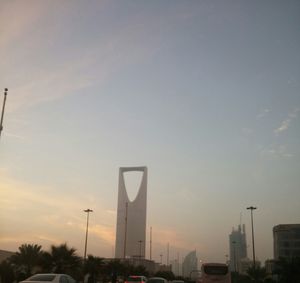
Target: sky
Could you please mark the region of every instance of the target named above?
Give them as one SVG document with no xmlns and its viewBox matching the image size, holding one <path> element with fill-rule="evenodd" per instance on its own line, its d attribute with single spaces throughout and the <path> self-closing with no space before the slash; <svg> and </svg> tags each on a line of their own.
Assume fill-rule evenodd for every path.
<svg viewBox="0 0 300 283">
<path fill-rule="evenodd" d="M 256 206 L 254 213 L 254 226 L 256 257 L 262 262 L 273 257 L 273 240 L 272 229 L 275 225 L 287 223 L 300 223 L 300 16 L 300 2 L 296 0 L 252 0 L 133 1 L 97 0 L 84 1 L 72 0 L 0 0 L 0 102 L 2 107 L 4 88 L 8 88 L 3 128 L 0 143 L 0 249 L 16 251 L 21 244 L 28 243 L 40 244 L 46 251 L 50 246 L 65 243 L 77 249 L 79 255 L 83 255 L 87 214 L 84 209 L 93 209 L 89 219 L 88 254 L 111 258 L 114 254 L 118 181 L 118 167 L 135 166 L 148 166 L 147 241 L 152 226 L 152 255 L 159 263 L 161 253 L 165 263 L 168 243 L 170 247 L 170 260 L 181 257 L 196 249 L 199 260 L 225 262 L 229 249 L 229 233 L 241 223 L 246 225 L 248 256 L 252 258 L 251 221 L 248 206 Z M 141 175 L 129 172 L 125 176 L 130 198 L 135 199 Z M 147 242 L 146 257 L 150 256 Z"/>
</svg>

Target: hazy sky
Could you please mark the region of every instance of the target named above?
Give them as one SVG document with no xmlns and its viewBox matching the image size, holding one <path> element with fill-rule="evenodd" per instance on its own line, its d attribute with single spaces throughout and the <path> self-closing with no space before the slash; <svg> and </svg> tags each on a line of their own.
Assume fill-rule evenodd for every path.
<svg viewBox="0 0 300 283">
<path fill-rule="evenodd" d="M 84 247 L 86 215 L 82 210 L 89 208 L 95 210 L 90 216 L 88 252 L 97 256 L 112 257 L 114 250 L 117 198 L 118 172 L 119 166 L 148 166 L 148 180 L 147 238 L 151 225 L 153 230 L 153 253 L 156 260 L 166 260 L 167 244 L 170 243 L 170 260 L 196 248 L 199 259 L 206 261 L 225 261 L 229 243 L 228 235 L 241 221 L 246 224 L 249 257 L 251 258 L 251 233 L 249 204 L 259 207 L 254 213 L 256 254 L 259 260 L 273 257 L 272 226 L 285 223 L 300 223 L 300 47 L 300 1 L 248 0 L 225 1 L 207 0 L 96 1 L 58 0 L 0 0 L 0 67 L 1 108 L 4 88 L 9 88 L 3 131 L 0 142 L 0 249 L 15 251 L 22 243 L 37 243 L 48 249 L 51 244 L 67 243 L 82 255 Z M 136 194 L 139 175 L 128 174 L 127 182 L 131 199 Z"/>
</svg>

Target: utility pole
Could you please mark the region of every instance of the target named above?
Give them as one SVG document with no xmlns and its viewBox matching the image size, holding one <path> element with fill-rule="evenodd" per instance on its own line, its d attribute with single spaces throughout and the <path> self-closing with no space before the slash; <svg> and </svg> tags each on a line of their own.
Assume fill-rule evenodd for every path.
<svg viewBox="0 0 300 283">
<path fill-rule="evenodd" d="M 89 213 L 94 211 L 90 209 L 87 209 L 83 211 L 87 213 L 87 218 L 86 233 L 85 243 L 84 256 L 84 262 L 86 261 L 87 245 L 88 235 L 88 231 L 89 217 Z"/>
<path fill-rule="evenodd" d="M 255 263 L 256 265 L 255 260 L 255 251 L 254 236 L 253 218 L 253 210 L 258 209 L 255 207 L 251 206 L 246 208 L 248 209 L 246 210 L 251 210 L 251 218 L 252 234 L 252 239 L 253 255 L 253 266 L 254 268 L 256 267 Z"/>
<path fill-rule="evenodd" d="M 169 266 L 169 242 L 167 245 L 167 266 Z"/>
<path fill-rule="evenodd" d="M 3 121 L 5 108 L 7 95 L 8 90 L 6 87 L 4 90 L 4 97 L 2 109 L 0 124 L 0 136 L 1 138 L 1 134 L 3 129 Z"/>
<path fill-rule="evenodd" d="M 142 242 L 144 241 L 140 240 L 138 241 L 139 243 L 139 259 L 141 262 L 142 254 Z"/>
<path fill-rule="evenodd" d="M 152 225 L 150 228 L 150 260 L 152 260 Z"/>
</svg>

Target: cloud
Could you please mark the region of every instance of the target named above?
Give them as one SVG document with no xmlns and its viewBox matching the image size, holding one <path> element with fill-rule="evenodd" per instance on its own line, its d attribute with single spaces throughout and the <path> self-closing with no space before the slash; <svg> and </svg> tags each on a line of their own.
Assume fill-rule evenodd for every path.
<svg viewBox="0 0 300 283">
<path fill-rule="evenodd" d="M 265 157 L 274 158 L 278 159 L 279 158 L 290 158 L 294 156 L 294 155 L 290 153 L 287 149 L 285 145 L 277 145 L 273 144 L 268 147 L 261 149 L 260 154 Z"/>
<path fill-rule="evenodd" d="M 97 224 L 97 225 L 92 226 L 89 228 L 89 232 L 96 235 L 97 236 L 103 240 L 107 242 L 111 245 L 113 245 L 115 241 L 115 230 L 113 227 L 102 225 Z"/>
<path fill-rule="evenodd" d="M 0 202 L 1 214 L 0 212 L 1 232 L 2 236 L 0 242 L 3 248 L 15 249 L 24 242 L 34 242 L 48 246 L 50 244 L 58 244 L 67 240 L 73 243 L 77 243 L 79 237 L 84 234 L 86 227 L 86 218 L 82 211 L 82 207 L 89 202 L 85 195 L 64 193 L 63 190 L 58 191 L 50 186 L 38 185 L 32 185 L 12 179 L 8 174 L 6 168 L 0 168 L 1 187 L 0 194 Z M 94 224 L 92 219 L 90 225 L 90 232 L 111 245 L 114 241 L 114 226 L 99 224 Z M 100 216 L 106 217 L 106 212 L 101 210 L 102 205 L 101 203 L 94 207 Z"/>
<path fill-rule="evenodd" d="M 283 132 L 287 130 L 290 126 L 292 121 L 296 118 L 297 118 L 298 113 L 300 109 L 298 108 L 297 108 L 293 110 L 293 111 L 289 113 L 287 118 L 281 122 L 280 126 L 274 130 L 274 132 L 277 136 L 278 135 Z"/>
<path fill-rule="evenodd" d="M 258 119 L 260 119 L 265 117 L 272 111 L 269 109 L 264 109 L 255 117 Z"/>
<path fill-rule="evenodd" d="M 242 134 L 245 136 L 251 136 L 254 132 L 254 130 L 250 128 L 242 128 Z"/>
</svg>

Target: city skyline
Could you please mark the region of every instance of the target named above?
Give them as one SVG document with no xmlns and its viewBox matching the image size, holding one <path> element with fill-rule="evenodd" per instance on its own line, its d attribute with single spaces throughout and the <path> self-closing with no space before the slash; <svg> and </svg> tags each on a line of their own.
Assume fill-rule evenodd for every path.
<svg viewBox="0 0 300 283">
<path fill-rule="evenodd" d="M 299 203 L 300 165 L 300 35 L 299 0 L 236 1 L 138 1 L 93 0 L 88 3 L 76 0 L 62 2 L 57 0 L 3 0 L 0 4 L 0 59 L 0 92 L 2 104 L 4 88 L 8 88 L 4 122 L 0 143 L 0 249 L 14 251 L 23 243 L 37 243 L 47 249 L 53 244 L 69 243 L 83 256 L 86 224 L 84 209 L 92 209 L 89 219 L 88 253 L 104 257 L 114 257 L 117 210 L 118 180 L 118 168 L 145 165 L 148 169 L 148 199 L 146 240 L 149 244 L 150 227 L 153 228 L 153 259 L 160 263 L 161 253 L 165 263 L 168 242 L 170 246 L 170 260 L 184 257 L 189 252 L 196 249 L 198 260 L 225 262 L 229 251 L 228 237 L 233 227 L 245 222 L 247 234 L 248 258 L 252 257 L 251 223 L 249 206 L 258 207 L 253 213 L 254 222 L 256 257 L 260 262 L 273 257 L 273 227 L 280 224 L 300 223 Z M 129 197 L 136 194 L 140 178 L 134 174 L 125 179 Z M 145 253 L 149 258 L 149 245 Z"/>
</svg>

